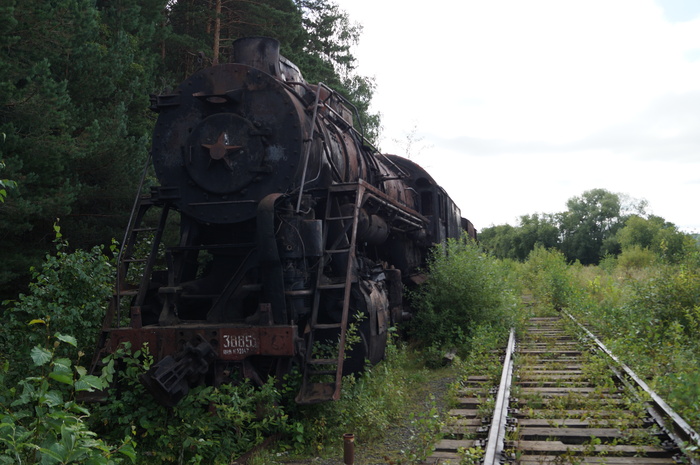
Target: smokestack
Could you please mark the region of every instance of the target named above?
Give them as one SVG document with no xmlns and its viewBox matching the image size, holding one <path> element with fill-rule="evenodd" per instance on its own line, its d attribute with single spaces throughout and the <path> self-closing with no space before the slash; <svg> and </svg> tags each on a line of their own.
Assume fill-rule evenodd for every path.
<svg viewBox="0 0 700 465">
<path fill-rule="evenodd" d="M 247 37 L 238 39 L 233 43 L 233 62 L 250 66 L 276 77 L 280 76 L 280 43 L 275 39 L 264 37 Z"/>
</svg>

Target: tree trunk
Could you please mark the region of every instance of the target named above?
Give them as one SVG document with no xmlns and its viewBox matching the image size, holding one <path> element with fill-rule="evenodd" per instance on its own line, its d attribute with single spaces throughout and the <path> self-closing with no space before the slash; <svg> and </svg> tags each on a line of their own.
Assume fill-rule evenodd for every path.
<svg viewBox="0 0 700 465">
<path fill-rule="evenodd" d="M 219 61 L 220 35 L 221 31 L 221 18 L 222 0 L 216 0 L 215 17 L 214 27 L 213 50 L 213 65 L 217 65 Z"/>
</svg>

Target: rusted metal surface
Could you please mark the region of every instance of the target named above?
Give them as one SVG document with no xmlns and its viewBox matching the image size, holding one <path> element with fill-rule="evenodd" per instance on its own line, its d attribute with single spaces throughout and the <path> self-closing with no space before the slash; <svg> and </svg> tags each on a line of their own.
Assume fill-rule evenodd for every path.
<svg viewBox="0 0 700 465">
<path fill-rule="evenodd" d="M 111 330 L 106 346 L 106 351 L 113 352 L 123 343 L 129 342 L 134 350 L 148 345 L 149 350 L 158 359 L 161 354 L 169 354 L 178 352 L 188 343 L 199 340 L 207 342 L 215 349 L 218 359 L 226 361 L 239 361 L 253 355 L 258 355 L 282 357 L 293 357 L 296 353 L 297 327 L 292 325 L 270 326 L 203 325 L 181 325 L 168 327 L 151 326 L 140 328 L 121 328 Z"/>
<path fill-rule="evenodd" d="M 171 93 L 151 97 L 151 107 L 158 115 L 152 139 L 152 162 L 159 184 L 138 195 L 119 258 L 117 285 L 103 328 L 92 372 L 99 371 L 102 355 L 129 341 L 135 349 L 147 344 L 156 362 L 146 382 L 151 390 L 171 405 L 196 384 L 228 382 L 228 364 L 235 364 L 243 375 L 260 384 L 269 376 L 283 376 L 293 360 L 300 361 L 305 380 L 298 399 L 313 402 L 339 398 L 342 376 L 362 369 L 366 360 L 376 364 L 383 356 L 389 328 L 407 316 L 400 289 L 419 280 L 432 244 L 461 235 L 459 210 L 438 184 L 416 163 L 379 154 L 365 138 L 356 107 L 326 85 L 306 83 L 297 67 L 279 54 L 279 42 L 265 38 L 247 38 L 234 43 L 234 62 L 199 70 Z M 346 352 L 345 335 L 350 324 L 358 324 L 363 344 Z M 331 356 L 310 355 L 318 344 L 333 348 Z"/>
<path fill-rule="evenodd" d="M 354 434 L 350 433 L 346 433 L 343 435 L 344 447 L 344 465 L 354 465 L 355 459 L 355 449 Z"/>
<path fill-rule="evenodd" d="M 513 362 L 512 358 L 515 347 L 515 330 L 511 329 L 507 346 L 505 353 L 502 373 L 497 395 L 496 395 L 493 415 L 483 461 L 485 465 L 504 462 L 503 452 L 506 433 L 508 410 L 508 404 L 511 390 L 513 367 Z"/>
</svg>

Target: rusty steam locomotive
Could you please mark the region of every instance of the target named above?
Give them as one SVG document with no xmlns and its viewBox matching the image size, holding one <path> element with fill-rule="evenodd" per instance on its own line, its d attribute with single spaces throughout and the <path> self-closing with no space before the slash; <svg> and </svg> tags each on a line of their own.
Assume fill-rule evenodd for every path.
<svg viewBox="0 0 700 465">
<path fill-rule="evenodd" d="M 417 281 L 430 246 L 449 237 L 459 237 L 465 229 L 473 238 L 477 233 L 441 187 L 419 165 L 401 157 L 376 153 L 357 129 L 352 106 L 327 86 L 306 83 L 297 67 L 279 54 L 279 42 L 265 38 L 244 38 L 234 44 L 234 62 L 200 70 L 172 93 L 152 97 L 152 109 L 158 113 L 151 154 L 159 185 L 139 195 L 120 255 L 116 291 L 104 322 L 96 360 L 128 341 L 135 348 L 147 343 L 156 363 L 141 379 L 161 404 L 175 405 L 193 385 L 231 383 L 242 377 L 258 382 L 287 373 L 296 363 L 303 375 L 296 402 L 309 403 L 339 398 L 342 374 L 360 369 L 367 360 L 376 364 L 384 355 L 388 328 L 408 316 L 401 299 L 404 285 Z M 346 346 L 349 327 L 359 342 Z"/>
</svg>

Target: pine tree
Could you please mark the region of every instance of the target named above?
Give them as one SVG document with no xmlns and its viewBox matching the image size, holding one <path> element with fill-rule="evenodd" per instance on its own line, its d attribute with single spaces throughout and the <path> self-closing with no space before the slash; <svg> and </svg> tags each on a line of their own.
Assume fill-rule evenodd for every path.
<svg viewBox="0 0 700 465">
<path fill-rule="evenodd" d="M 17 182 L 18 188 L 0 207 L 0 236 L 4 241 L 0 253 L 0 298 L 13 296 L 28 276 L 30 266 L 37 266 L 50 246 L 53 223 L 59 218 L 73 246 L 84 247 L 120 236 L 134 195 L 136 175 L 145 162 L 152 118 L 147 112 L 147 96 L 154 88 L 158 24 L 162 24 L 162 11 L 166 0 L 138 1 L 134 0 L 106 1 L 100 6 L 89 0 L 21 0 L 0 8 L 0 70 L 5 78 L 0 87 L 0 132 L 6 135 L 0 154 L 6 165 L 4 175 Z"/>
</svg>

